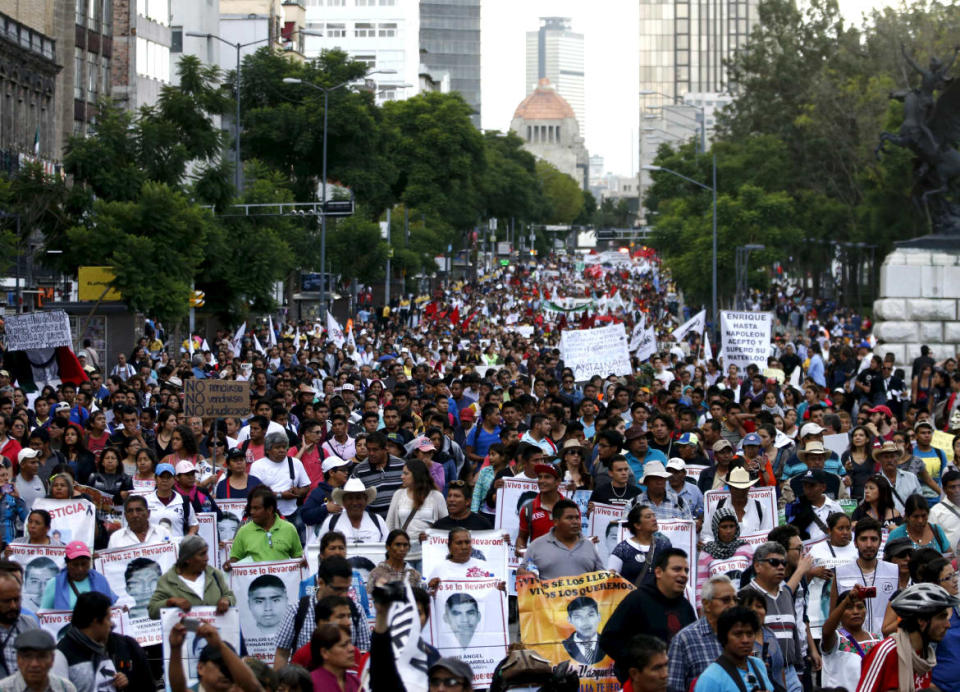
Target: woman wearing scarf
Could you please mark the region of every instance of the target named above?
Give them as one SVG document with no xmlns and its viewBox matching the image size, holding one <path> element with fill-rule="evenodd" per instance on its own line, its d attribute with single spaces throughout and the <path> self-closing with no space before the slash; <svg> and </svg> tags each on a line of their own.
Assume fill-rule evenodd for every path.
<svg viewBox="0 0 960 692">
<path fill-rule="evenodd" d="M 740 539 L 740 527 L 734 510 L 728 506 L 722 506 L 713 512 L 711 526 L 715 539 L 705 544 L 700 552 L 697 567 L 697 601 L 700 601 L 700 586 L 708 581 L 710 577 L 716 574 L 725 574 L 735 583 L 739 583 L 740 575 L 752 562 L 752 547 L 744 540 Z"/>
</svg>

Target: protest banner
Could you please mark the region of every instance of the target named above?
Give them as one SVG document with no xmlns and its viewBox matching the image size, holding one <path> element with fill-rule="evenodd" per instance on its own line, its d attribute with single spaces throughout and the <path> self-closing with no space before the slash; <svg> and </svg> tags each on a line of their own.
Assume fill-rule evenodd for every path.
<svg viewBox="0 0 960 692">
<path fill-rule="evenodd" d="M 235 535 L 244 521 L 244 516 L 246 508 L 246 500 L 228 499 L 216 500 L 221 513 L 217 525 L 217 539 L 220 549 L 218 553 L 218 560 L 215 564 L 219 569 L 229 558 L 229 553 Z"/>
<path fill-rule="evenodd" d="M 619 521 L 623 513 L 623 506 L 594 502 L 593 511 L 589 518 L 589 525 L 587 535 L 598 538 L 598 542 L 596 545 L 598 553 L 605 566 L 612 551 L 620 541 Z"/>
<path fill-rule="evenodd" d="M 748 491 L 748 503 L 759 501 L 761 525 L 758 530 L 767 532 L 775 527 L 778 522 L 778 508 L 776 490 L 773 486 L 753 486 Z M 712 514 L 723 499 L 724 506 L 730 506 L 730 492 L 719 487 L 718 489 L 707 491 L 704 495 L 704 515 L 703 526 L 704 540 L 712 539 Z"/>
<path fill-rule="evenodd" d="M 422 543 L 422 573 L 429 581 L 430 576 L 438 576 L 442 579 L 453 578 L 492 578 L 506 582 L 509 576 L 507 564 L 510 550 L 502 531 L 498 530 L 471 531 L 472 555 L 467 568 L 461 569 L 445 558 L 448 554 L 448 531 L 431 529 L 427 533 L 427 540 Z M 474 568 L 472 574 L 469 568 Z"/>
<path fill-rule="evenodd" d="M 550 661 L 552 666 L 569 661 L 571 670 L 579 675 L 581 692 L 604 692 L 619 688 L 614 672 L 612 659 L 599 646 L 598 638 L 612 613 L 624 598 L 635 589 L 633 585 L 615 573 L 602 571 L 543 581 L 528 577 L 517 579 L 520 639 L 538 654 Z M 574 608 L 568 613 L 568 606 L 575 600 Z"/>
<path fill-rule="evenodd" d="M 695 465 L 686 465 L 686 477 L 696 482 L 698 481 L 700 476 L 703 471 L 710 467 L 709 466 Z"/>
<path fill-rule="evenodd" d="M 489 688 L 497 664 L 506 656 L 508 643 L 508 624 L 505 593 L 498 588 L 501 579 L 483 579 L 443 580 L 434 593 L 429 635 L 431 644 L 438 649 L 442 657 L 456 657 L 470 665 L 473 673 L 473 689 Z"/>
<path fill-rule="evenodd" d="M 59 347 L 73 348 L 69 318 L 65 311 L 57 310 L 45 312 L 36 312 L 19 315 L 6 315 L 4 322 L 5 342 L 7 351 L 20 351 L 42 349 L 51 349 Z"/>
<path fill-rule="evenodd" d="M 697 537 L 696 524 L 695 520 L 673 519 L 671 520 L 658 520 L 658 527 L 657 534 L 670 540 L 672 547 L 681 549 L 687 554 L 690 572 L 685 591 L 685 596 L 696 611 L 698 604 L 696 596 L 698 592 L 696 571 L 697 557 Z M 626 525 L 621 524 L 619 540 L 624 540 L 630 536 Z"/>
<path fill-rule="evenodd" d="M 43 610 L 36 613 L 40 628 L 48 632 L 59 643 L 71 624 L 73 612 L 72 610 Z M 123 607 L 111 607 L 111 616 L 114 627 L 113 632 L 119 634 L 127 634 L 124 625 L 125 621 Z"/>
<path fill-rule="evenodd" d="M 724 369 L 734 364 L 743 372 L 749 364 L 755 364 L 762 368 L 766 367 L 770 349 L 773 315 L 769 312 L 751 312 L 721 311 L 721 353 Z"/>
<path fill-rule="evenodd" d="M 652 326 L 643 331 L 636 342 L 631 344 L 631 350 L 636 352 L 636 356 L 639 361 L 645 362 L 657 353 L 656 329 Z"/>
<path fill-rule="evenodd" d="M 839 434 L 823 435 L 823 444 L 826 449 L 837 454 L 838 458 L 849 448 L 850 440 L 849 436 L 845 433 L 837 433 Z"/>
<path fill-rule="evenodd" d="M 561 335 L 561 351 L 565 366 L 571 368 L 577 381 L 585 381 L 596 375 L 606 377 L 611 374 L 618 375 L 631 375 L 633 371 L 630 358 L 625 327 L 621 323 L 598 328 L 579 330 L 562 330 Z"/>
<path fill-rule="evenodd" d="M 530 479 L 523 477 L 502 478 L 502 487 L 497 490 L 496 501 L 495 528 L 503 530 L 510 535 L 510 543 L 515 546 L 519 528 L 519 512 L 522 505 L 527 501 L 533 499 L 538 493 L 538 484 L 536 479 Z"/>
<path fill-rule="evenodd" d="M 278 631 L 289 604 L 297 602 L 302 572 L 300 559 L 294 560 L 252 563 L 239 563 L 232 565 L 230 572 L 230 583 L 238 604 L 240 628 L 249 654 L 269 665 L 273 663 Z"/>
<path fill-rule="evenodd" d="M 697 313 L 682 325 L 678 326 L 672 333 L 673 338 L 678 342 L 684 341 L 690 333 L 702 334 L 705 330 L 706 324 L 706 310 L 704 309 Z"/>
<path fill-rule="evenodd" d="M 51 519 L 50 537 L 61 542 L 65 545 L 75 540 L 80 540 L 93 549 L 96 521 L 96 511 L 93 503 L 84 498 L 75 498 L 62 500 L 50 498 L 36 498 L 31 509 L 35 510 L 42 509 L 50 513 Z"/>
<path fill-rule="evenodd" d="M 8 545 L 9 555 L 8 559 L 21 565 L 24 571 L 22 591 L 22 606 L 35 612 L 39 610 L 43 592 L 48 581 L 54 577 L 65 565 L 65 546 L 36 545 L 12 543 Z"/>
<path fill-rule="evenodd" d="M 931 446 L 944 452 L 946 457 L 949 462 L 953 462 L 954 458 L 953 441 L 954 435 L 942 430 L 935 430 L 931 442 Z"/>
<path fill-rule="evenodd" d="M 172 542 L 161 543 L 98 551 L 94 566 L 108 581 L 112 590 L 119 598 L 118 603 L 129 606 L 126 634 L 136 639 L 142 647 L 162 643 L 162 632 L 159 620 L 150 619 L 146 609 L 161 575 L 175 565 L 178 547 Z"/>
<path fill-rule="evenodd" d="M 175 624 L 185 618 L 193 618 L 213 625 L 218 631 L 223 641 L 229 643 L 236 651 L 240 652 L 240 634 L 238 608 L 232 607 L 222 615 L 216 615 L 216 606 L 195 606 L 189 612 L 176 608 L 162 608 L 160 621 L 162 629 L 164 672 L 169 670 L 170 656 L 169 633 Z M 188 631 L 181 649 L 181 655 L 188 689 L 196 689 L 198 681 L 197 668 L 200 653 L 208 642 L 202 637 L 197 637 L 195 633 Z M 166 690 L 170 691 L 168 676 L 165 674 Z"/>
<path fill-rule="evenodd" d="M 245 417 L 250 415 L 250 395 L 248 383 L 216 379 L 203 379 L 189 378 L 184 383 L 184 411 L 187 416 L 214 417 Z"/>
<path fill-rule="evenodd" d="M 214 565 L 218 565 L 219 553 L 219 547 L 217 527 L 217 514 L 214 512 L 199 512 L 195 514 L 199 524 L 197 535 L 204 539 L 208 547 L 208 554 L 209 564 Z"/>
</svg>

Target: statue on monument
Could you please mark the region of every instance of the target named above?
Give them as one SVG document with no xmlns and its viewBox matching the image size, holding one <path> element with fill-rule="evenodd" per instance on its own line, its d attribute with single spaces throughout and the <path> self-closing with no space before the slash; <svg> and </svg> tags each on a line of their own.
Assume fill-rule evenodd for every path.
<svg viewBox="0 0 960 692">
<path fill-rule="evenodd" d="M 914 200 L 929 218 L 934 235 L 960 236 L 960 205 L 950 199 L 960 176 L 960 153 L 956 148 L 960 135 L 960 80 L 949 78 L 948 73 L 960 52 L 960 46 L 956 47 L 952 58 L 945 64 L 935 56 L 930 59 L 929 67 L 925 69 L 912 60 L 901 44 L 903 57 L 913 70 L 921 75 L 921 82 L 918 88 L 892 93 L 890 97 L 904 101 L 904 119 L 898 134 L 884 132 L 880 135 L 877 156 L 883 151 L 887 142 L 910 149 L 914 154 Z M 934 99 L 936 91 L 940 96 Z"/>
</svg>

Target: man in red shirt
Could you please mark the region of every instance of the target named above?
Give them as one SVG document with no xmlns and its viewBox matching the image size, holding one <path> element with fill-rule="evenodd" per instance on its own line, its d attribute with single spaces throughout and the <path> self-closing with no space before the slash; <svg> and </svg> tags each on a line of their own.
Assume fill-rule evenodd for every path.
<svg viewBox="0 0 960 692">
<path fill-rule="evenodd" d="M 857 692 L 913 692 L 931 687 L 932 668 L 936 665 L 936 653 L 930 645 L 941 641 L 949 628 L 949 621 L 952 610 L 960 603 L 960 598 L 951 595 L 940 585 L 923 583 L 905 589 L 889 603 L 900 619 L 897 631 L 876 645 L 863 660 Z"/>
<path fill-rule="evenodd" d="M 520 508 L 520 524 L 516 547 L 518 552 L 523 549 L 531 542 L 537 538 L 550 532 L 554 525 L 551 513 L 554 505 L 560 498 L 559 489 L 561 478 L 560 471 L 552 464 L 540 463 L 533 466 L 537 477 L 539 494 Z"/>
</svg>

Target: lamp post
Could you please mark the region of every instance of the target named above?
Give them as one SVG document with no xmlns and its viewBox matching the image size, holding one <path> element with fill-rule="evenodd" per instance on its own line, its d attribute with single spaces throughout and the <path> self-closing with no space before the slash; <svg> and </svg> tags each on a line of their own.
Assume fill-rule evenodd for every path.
<svg viewBox="0 0 960 692">
<path fill-rule="evenodd" d="M 712 195 L 712 303 L 711 318 L 713 323 L 714 331 L 718 328 L 717 275 L 718 236 L 717 227 L 717 174 L 716 153 L 712 157 L 712 185 L 707 185 L 671 169 L 655 165 L 643 166 L 643 170 L 654 171 L 661 171 L 669 173 L 701 188 L 710 191 Z"/>
<path fill-rule="evenodd" d="M 238 196 L 240 194 L 242 173 L 241 156 L 240 114 L 241 110 L 240 80 L 241 60 L 241 50 L 246 47 L 269 41 L 270 37 L 243 43 L 235 43 L 227 40 L 217 34 L 193 32 L 185 32 L 186 36 L 199 38 L 214 39 L 234 48 L 236 52 L 236 66 L 235 89 L 236 102 L 235 123 L 235 157 L 236 161 L 235 180 L 235 185 Z"/>
<path fill-rule="evenodd" d="M 326 214 L 327 194 L 327 166 L 328 100 L 330 91 L 344 87 L 356 80 L 349 80 L 330 87 L 323 87 L 297 78 L 285 77 L 282 81 L 287 84 L 297 84 L 310 87 L 323 93 L 323 120 L 322 153 L 321 232 L 321 296 L 320 300 L 322 317 L 326 315 Z M 390 69 L 367 71 L 365 77 L 375 74 L 397 74 L 396 70 Z"/>
</svg>

